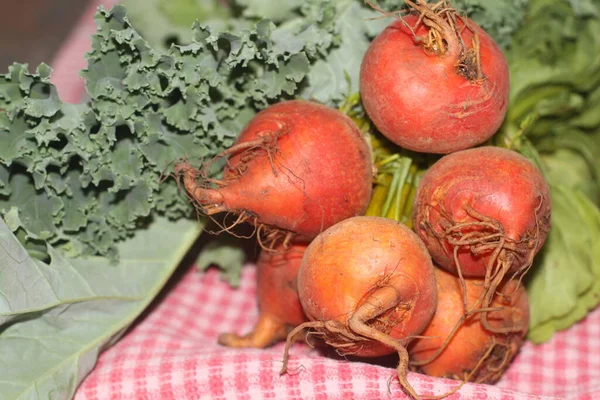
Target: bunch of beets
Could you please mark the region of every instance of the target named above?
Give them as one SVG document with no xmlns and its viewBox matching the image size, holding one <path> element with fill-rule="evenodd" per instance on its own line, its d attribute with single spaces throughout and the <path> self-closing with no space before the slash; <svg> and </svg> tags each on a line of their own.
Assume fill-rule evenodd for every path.
<svg viewBox="0 0 600 400">
<path fill-rule="evenodd" d="M 282 373 L 286 370 L 290 344 L 299 333 L 309 333 L 345 356 L 376 357 L 399 353 L 398 380 L 411 397 L 419 398 L 406 379 L 408 369 L 467 382 L 494 383 L 500 378 L 524 341 L 529 321 L 528 301 L 521 280 L 548 235 L 551 210 L 549 188 L 540 171 L 522 155 L 507 149 L 483 145 L 497 130 L 505 117 L 508 100 L 508 67 L 502 51 L 485 31 L 445 2 L 405 1 L 408 7 L 371 44 L 361 63 L 360 93 L 364 109 L 377 130 L 395 144 L 407 150 L 444 155 L 426 171 L 419 185 L 413 208 L 414 230 L 386 218 L 363 216 L 371 198 L 374 170 L 369 142 L 351 118 L 336 109 L 305 100 L 284 101 L 265 108 L 248 123 L 234 145 L 216 158 L 226 163 L 220 180 L 209 177 L 215 159 L 197 168 L 182 160 L 174 170 L 198 210 L 209 216 L 224 212 L 235 216 L 235 223 L 250 222 L 262 249 L 257 265 L 259 319 L 253 331 L 243 337 L 229 332 L 220 336 L 219 343 L 233 347 L 265 347 L 287 338 Z"/>
</svg>

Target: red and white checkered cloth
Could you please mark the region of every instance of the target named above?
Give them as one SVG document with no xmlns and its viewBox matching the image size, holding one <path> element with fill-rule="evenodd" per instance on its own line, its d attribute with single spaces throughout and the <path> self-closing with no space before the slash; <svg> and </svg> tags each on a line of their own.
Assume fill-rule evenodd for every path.
<svg viewBox="0 0 600 400">
<path fill-rule="evenodd" d="M 326 356 L 300 343 L 293 346 L 289 375 L 279 376 L 283 351 L 281 343 L 267 350 L 223 348 L 216 343 L 218 333 L 227 331 L 248 332 L 258 316 L 255 301 L 255 268 L 248 265 L 244 270 L 241 288 L 233 290 L 212 271 L 201 277 L 192 267 L 165 297 L 115 345 L 102 354 L 96 367 L 83 383 L 76 394 L 75 400 L 118 399 L 122 400 L 249 399 L 369 399 L 404 398 L 392 367 L 360 362 L 350 362 Z M 527 343 L 500 383 L 494 386 L 468 384 L 449 399 L 532 399 L 557 398 L 600 399 L 600 309 L 589 315 L 585 321 L 555 336 L 551 342 L 537 346 Z M 55 68 L 53 79 L 63 100 L 77 103 L 83 95 L 83 83 L 77 72 L 86 65 L 83 55 L 90 47 L 90 36 L 95 30 L 92 17 L 99 3 L 109 7 L 116 0 L 95 0 L 51 65 Z M 408 379 L 419 394 L 441 394 L 451 389 L 456 383 L 449 380 L 429 378 L 412 372 Z"/>
<path fill-rule="evenodd" d="M 201 276 L 192 267 L 146 317 L 115 345 L 102 354 L 95 369 L 83 383 L 76 395 L 75 400 L 119 399 L 123 400 L 154 399 L 368 399 L 405 398 L 392 367 L 328 357 L 304 344 L 298 343 L 291 348 L 291 374 L 279 376 L 283 352 L 283 344 L 267 349 L 229 349 L 216 344 L 218 333 L 233 330 L 243 334 L 251 329 L 257 317 L 255 301 L 255 267 L 248 266 L 244 269 L 241 287 L 235 291 L 222 281 L 215 270 Z M 468 384 L 448 399 L 520 399 L 565 398 L 600 399 L 600 310 L 596 310 L 582 323 L 558 335 L 549 343 L 537 346 L 527 343 L 500 383 L 495 386 Z M 453 388 L 457 382 L 410 373 L 409 380 L 419 394 L 441 394 Z"/>
</svg>

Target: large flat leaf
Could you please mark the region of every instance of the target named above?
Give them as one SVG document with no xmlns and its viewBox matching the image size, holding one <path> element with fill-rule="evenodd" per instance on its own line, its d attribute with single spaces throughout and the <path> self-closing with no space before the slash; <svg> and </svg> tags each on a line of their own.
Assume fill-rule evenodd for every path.
<svg viewBox="0 0 600 400">
<path fill-rule="evenodd" d="M 565 329 L 584 318 L 587 313 L 598 305 L 600 301 L 600 221 L 600 212 L 593 202 L 579 190 L 562 185 L 551 185 L 552 203 L 552 227 L 543 251 L 536 257 L 536 265 L 527 277 L 527 290 L 529 298 L 531 319 L 528 338 L 535 343 L 541 343 L 550 339 L 557 331 Z"/>
<path fill-rule="evenodd" d="M 52 259 L 49 264 L 30 258 L 4 221 L 0 218 L 0 372 L 0 399 L 68 399 L 72 397 L 78 385 L 94 366 L 100 351 L 119 337 L 122 333 L 147 306 L 162 288 L 201 231 L 199 223 L 184 220 L 173 222 L 159 218 L 146 230 L 141 231 L 133 238 L 119 245 L 120 261 L 116 266 L 103 257 L 68 259 L 50 247 L 48 251 Z"/>
</svg>

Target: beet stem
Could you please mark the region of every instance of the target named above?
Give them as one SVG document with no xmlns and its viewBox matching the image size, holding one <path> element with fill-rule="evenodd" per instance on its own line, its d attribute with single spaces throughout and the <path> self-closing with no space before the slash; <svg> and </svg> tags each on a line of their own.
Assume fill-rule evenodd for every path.
<svg viewBox="0 0 600 400">
<path fill-rule="evenodd" d="M 431 29 L 433 29 L 440 33 L 446 44 L 447 48 L 444 48 L 444 44 L 442 40 L 437 40 L 435 45 L 439 48 L 435 50 L 441 54 L 445 54 L 458 60 L 460 57 L 461 50 L 457 35 L 452 29 L 449 23 L 440 16 L 436 14 L 429 4 L 423 0 L 416 0 L 416 3 L 410 0 L 406 0 L 405 3 L 410 7 L 423 15 L 423 23 Z"/>
</svg>

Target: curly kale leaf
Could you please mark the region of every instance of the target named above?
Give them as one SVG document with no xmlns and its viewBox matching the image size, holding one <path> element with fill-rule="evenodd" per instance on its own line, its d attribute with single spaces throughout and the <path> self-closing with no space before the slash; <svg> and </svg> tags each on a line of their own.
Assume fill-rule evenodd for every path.
<svg viewBox="0 0 600 400">
<path fill-rule="evenodd" d="M 294 95 L 309 71 L 309 53 L 325 51 L 322 38 L 311 36 L 293 48 L 283 45 L 273 22 L 261 20 L 250 29 L 235 33 L 219 33 L 199 24 L 194 25 L 192 42 L 185 46 L 174 46 L 167 51 L 155 50 L 131 26 L 124 7 L 118 6 L 109 11 L 102 9 L 96 15 L 97 33 L 93 38 L 93 49 L 87 54 L 88 66 L 82 73 L 89 97 L 89 103 L 78 105 L 62 103 L 55 89 L 49 82 L 50 68 L 42 64 L 35 73 L 30 73 L 25 65 L 14 64 L 0 79 L 0 214 L 4 218 L 14 207 L 18 210 L 12 227 L 28 248 L 33 249 L 42 241 L 49 243 L 73 257 L 96 254 L 117 258 L 116 243 L 130 236 L 157 213 L 173 219 L 191 215 L 190 206 L 172 179 L 161 182 L 161 175 L 168 173 L 170 165 L 180 157 L 198 160 L 212 157 L 233 143 L 240 129 L 256 112 L 271 102 Z"/>
<path fill-rule="evenodd" d="M 173 44 L 189 44 L 193 39 L 193 33 L 190 28 L 197 19 L 212 29 L 223 31 L 231 30 L 229 23 L 232 12 L 230 8 L 223 6 L 219 0 L 122 0 L 121 2 L 127 9 L 128 17 L 134 28 L 152 47 L 165 50 Z M 249 28 L 253 26 L 246 22 L 245 27 Z"/>
</svg>

